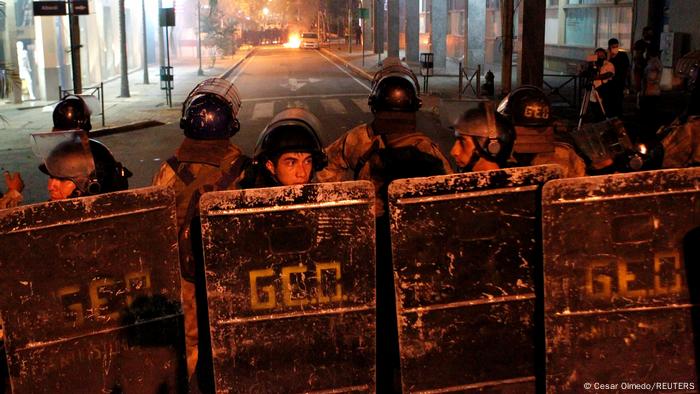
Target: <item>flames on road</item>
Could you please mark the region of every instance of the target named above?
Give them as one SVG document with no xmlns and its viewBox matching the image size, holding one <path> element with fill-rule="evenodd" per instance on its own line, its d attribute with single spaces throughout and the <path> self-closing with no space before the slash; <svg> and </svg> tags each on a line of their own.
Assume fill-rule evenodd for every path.
<svg viewBox="0 0 700 394">
<path fill-rule="evenodd" d="M 282 45 L 286 48 L 299 48 L 301 44 L 301 39 L 299 33 L 290 33 L 288 39 L 288 41 L 284 44 Z"/>
</svg>

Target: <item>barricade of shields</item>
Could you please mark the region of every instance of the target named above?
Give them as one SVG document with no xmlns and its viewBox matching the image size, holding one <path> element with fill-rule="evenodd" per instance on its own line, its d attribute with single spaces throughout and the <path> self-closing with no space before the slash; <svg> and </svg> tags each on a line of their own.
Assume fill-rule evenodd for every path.
<svg viewBox="0 0 700 394">
<path fill-rule="evenodd" d="M 543 214 L 547 379 L 547 392 L 583 391 L 595 383 L 612 384 L 614 390 L 645 390 L 655 392 L 697 392 L 700 321 L 698 296 L 700 275 L 700 168 L 693 168 L 555 181 L 545 185 L 543 192 Z"/>
<path fill-rule="evenodd" d="M 564 179 L 558 166 L 542 166 L 394 181 L 389 188 L 392 254 L 401 364 L 401 381 L 403 392 L 585 392 L 599 384 L 652 384 L 648 391 L 697 392 L 700 317 L 698 311 L 700 244 L 700 168 Z M 0 301 L 12 392 L 187 393 L 187 382 L 173 192 L 150 188 L 27 206 L 0 211 L 0 281 L 3 291 Z M 376 392 L 376 287 L 374 188 L 366 181 L 205 193 L 200 206 L 216 392 Z"/>
<path fill-rule="evenodd" d="M 176 228 L 173 192 L 163 188 L 149 188 L 82 198 L 50 202 L 0 211 L 0 285 L 3 290 L 0 303 L 12 393 L 186 393 L 187 386 Z"/>
<path fill-rule="evenodd" d="M 336 183 L 209 193 L 202 197 L 200 204 L 215 382 L 218 393 L 247 392 L 370 392 L 374 390 L 375 348 L 375 265 L 374 190 L 370 182 Z"/>
</svg>

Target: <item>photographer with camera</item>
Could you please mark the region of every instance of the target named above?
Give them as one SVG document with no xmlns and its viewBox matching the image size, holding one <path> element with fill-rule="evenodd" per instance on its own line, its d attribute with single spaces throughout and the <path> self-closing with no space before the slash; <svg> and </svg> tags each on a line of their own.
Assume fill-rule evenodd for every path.
<svg viewBox="0 0 700 394">
<path fill-rule="evenodd" d="M 596 122 L 607 119 L 608 105 L 611 96 L 610 91 L 612 85 L 612 81 L 615 74 L 615 68 L 613 64 L 607 60 L 607 52 L 602 48 L 597 48 L 594 53 L 594 58 L 590 58 L 589 71 L 590 82 L 593 90 L 589 97 L 589 102 L 595 104 L 589 107 L 592 109 L 591 116 L 591 121 Z"/>
</svg>

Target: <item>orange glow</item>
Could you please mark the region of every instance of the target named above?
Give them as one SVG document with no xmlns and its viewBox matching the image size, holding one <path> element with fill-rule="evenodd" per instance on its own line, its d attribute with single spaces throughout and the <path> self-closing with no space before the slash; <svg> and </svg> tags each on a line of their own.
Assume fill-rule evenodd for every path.
<svg viewBox="0 0 700 394">
<path fill-rule="evenodd" d="M 288 42 L 284 44 L 285 49 L 286 48 L 299 48 L 301 44 L 301 40 L 299 34 L 297 33 L 290 33 L 289 37 L 288 38 Z"/>
<path fill-rule="evenodd" d="M 647 149 L 645 145 L 644 144 L 640 144 L 638 147 L 638 149 L 641 154 L 645 154 L 647 153 Z"/>
</svg>

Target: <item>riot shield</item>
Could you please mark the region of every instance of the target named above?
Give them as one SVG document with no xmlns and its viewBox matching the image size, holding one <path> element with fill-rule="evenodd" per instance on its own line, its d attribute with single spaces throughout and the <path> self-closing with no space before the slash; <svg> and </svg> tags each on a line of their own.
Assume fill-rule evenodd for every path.
<svg viewBox="0 0 700 394">
<path fill-rule="evenodd" d="M 346 182 L 208 193 L 202 197 L 200 204 L 215 382 L 217 393 L 252 392 L 329 392 L 372 391 L 374 386 L 375 352 L 375 225 L 373 212 L 374 190 L 370 182 Z"/>
<path fill-rule="evenodd" d="M 187 384 L 176 228 L 173 192 L 164 188 L 149 188 L 45 203 L 0 211 L 0 287 L 2 291 L 0 302 L 12 389 L 12 393 L 137 393 L 186 392 Z"/>
<path fill-rule="evenodd" d="M 395 181 L 390 186 L 391 233 L 400 343 L 402 382 L 404 392 L 439 392 L 493 390 L 500 392 L 533 392 L 535 387 L 535 272 L 541 265 L 541 245 L 539 241 L 539 212 L 541 187 L 544 182 L 561 177 L 562 169 L 557 166 L 538 166 Z"/>
<path fill-rule="evenodd" d="M 609 390 L 645 390 L 651 392 L 693 392 L 697 390 L 698 315 L 697 311 L 700 215 L 700 168 L 560 180 L 548 183 L 543 189 L 543 225 L 545 292 L 545 320 L 547 351 L 547 393 Z M 672 387 L 666 383 L 683 385 Z"/>
</svg>

